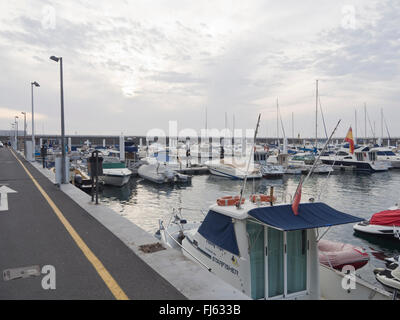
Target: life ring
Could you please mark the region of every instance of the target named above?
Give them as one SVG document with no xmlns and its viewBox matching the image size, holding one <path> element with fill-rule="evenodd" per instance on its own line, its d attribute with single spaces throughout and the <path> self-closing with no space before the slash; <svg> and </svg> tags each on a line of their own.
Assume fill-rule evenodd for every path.
<svg viewBox="0 0 400 320">
<path fill-rule="evenodd" d="M 252 194 L 254 195 L 250 195 L 250 201 L 254 203 L 257 202 L 271 202 L 271 196 L 262 194 Z M 276 202 L 276 197 L 272 196 L 272 202 Z"/>
<path fill-rule="evenodd" d="M 224 197 L 217 199 L 217 204 L 220 206 L 231 206 L 235 205 L 239 202 L 240 198 L 239 196 L 228 196 Z M 243 197 L 240 204 L 244 204 L 245 200 Z"/>
</svg>

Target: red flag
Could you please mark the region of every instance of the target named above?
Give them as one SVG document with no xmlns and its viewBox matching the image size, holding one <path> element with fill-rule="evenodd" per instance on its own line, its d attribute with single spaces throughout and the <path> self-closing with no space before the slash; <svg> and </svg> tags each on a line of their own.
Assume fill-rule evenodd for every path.
<svg viewBox="0 0 400 320">
<path fill-rule="evenodd" d="M 295 215 L 298 215 L 298 209 L 300 202 L 301 198 L 302 184 L 302 178 L 297 188 L 292 205 L 292 209 Z"/>
<path fill-rule="evenodd" d="M 349 142 L 349 147 L 351 155 L 352 154 L 354 154 L 354 141 L 352 131 L 352 129 L 351 126 L 346 136 L 345 141 L 348 142 Z"/>
</svg>

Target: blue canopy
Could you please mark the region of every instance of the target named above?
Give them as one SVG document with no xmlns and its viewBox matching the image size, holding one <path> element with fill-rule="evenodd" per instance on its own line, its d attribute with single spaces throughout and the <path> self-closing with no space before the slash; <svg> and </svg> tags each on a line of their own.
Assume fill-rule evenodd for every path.
<svg viewBox="0 0 400 320">
<path fill-rule="evenodd" d="M 305 203 L 299 205 L 299 214 L 296 216 L 293 212 L 291 205 L 287 205 L 266 207 L 256 208 L 249 211 L 248 214 L 258 220 L 272 227 L 285 231 L 309 229 L 359 222 L 365 220 L 336 210 L 323 203 Z"/>
<path fill-rule="evenodd" d="M 205 238 L 214 244 L 236 255 L 239 255 L 239 251 L 238 247 L 233 223 L 232 222 L 232 218 L 218 213 L 214 211 L 210 210 L 207 215 L 205 219 L 198 230 L 199 233 Z"/>
</svg>

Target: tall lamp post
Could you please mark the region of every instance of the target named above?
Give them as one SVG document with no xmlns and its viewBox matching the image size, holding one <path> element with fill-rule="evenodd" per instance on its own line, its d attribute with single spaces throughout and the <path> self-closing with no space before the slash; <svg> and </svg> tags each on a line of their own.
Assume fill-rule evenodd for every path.
<svg viewBox="0 0 400 320">
<path fill-rule="evenodd" d="M 34 126 L 34 103 L 33 88 L 34 86 L 39 87 L 40 87 L 39 83 L 35 81 L 33 82 L 31 82 L 31 95 L 32 113 L 32 161 L 35 161 L 35 143 Z"/>
<path fill-rule="evenodd" d="M 11 124 L 10 139 L 10 143 L 13 143 L 11 142 L 15 139 L 15 123 L 9 123 Z M 14 138 L 13 140 L 13 135 L 14 137 Z M 13 145 L 14 144 L 10 145 L 13 146 Z"/>
<path fill-rule="evenodd" d="M 17 119 L 20 117 L 16 116 L 15 116 L 16 132 L 16 150 L 18 150 L 18 123 Z"/>
<path fill-rule="evenodd" d="M 24 154 L 26 157 L 26 112 L 22 112 L 20 113 L 24 115 Z"/>
<path fill-rule="evenodd" d="M 61 170 L 62 168 L 61 183 L 64 184 L 68 182 L 66 182 L 65 167 L 66 156 L 65 147 L 65 138 L 64 117 L 64 104 L 63 83 L 63 70 L 62 57 L 51 56 L 50 59 L 56 62 L 60 62 L 60 80 L 61 102 L 61 137 L 62 159 Z"/>
</svg>

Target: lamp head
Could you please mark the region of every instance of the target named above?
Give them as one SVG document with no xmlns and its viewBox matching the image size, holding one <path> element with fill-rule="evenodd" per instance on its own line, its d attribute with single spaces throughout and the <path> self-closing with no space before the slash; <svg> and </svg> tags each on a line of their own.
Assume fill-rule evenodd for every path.
<svg viewBox="0 0 400 320">
<path fill-rule="evenodd" d="M 61 59 L 60 58 L 55 56 L 51 56 L 50 59 L 56 62 L 57 62 Z"/>
<path fill-rule="evenodd" d="M 35 81 L 30 83 L 32 84 L 30 85 L 35 85 L 36 87 L 40 87 L 39 83 Z"/>
</svg>

